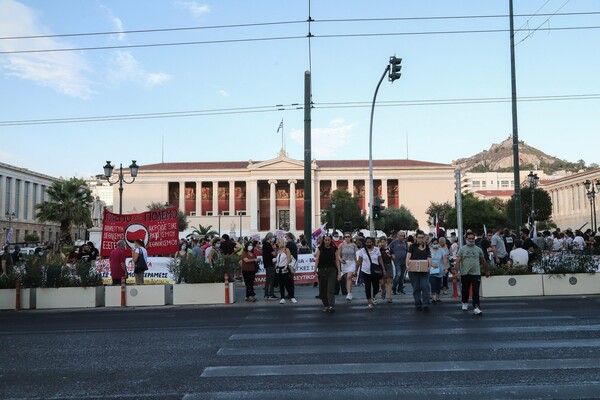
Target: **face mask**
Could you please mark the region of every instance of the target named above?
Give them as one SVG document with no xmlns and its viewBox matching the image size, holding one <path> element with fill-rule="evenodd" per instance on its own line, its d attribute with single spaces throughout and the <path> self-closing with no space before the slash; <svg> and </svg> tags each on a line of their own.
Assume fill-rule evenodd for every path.
<svg viewBox="0 0 600 400">
<path fill-rule="evenodd" d="M 40 252 L 38 253 L 40 257 L 44 255 L 44 252 Z"/>
<path fill-rule="evenodd" d="M 271 242 L 274 243 L 276 243 L 276 238 L 272 238 Z"/>
<path fill-rule="evenodd" d="M 466 243 L 468 246 L 473 246 L 475 243 L 475 241 L 473 240 L 467 240 Z"/>
<path fill-rule="evenodd" d="M 13 254 L 14 253 L 14 249 L 10 249 L 12 250 L 9 250 L 9 254 Z"/>
<path fill-rule="evenodd" d="M 186 250 L 187 248 L 185 245 L 183 246 L 181 246 L 181 250 Z"/>
<path fill-rule="evenodd" d="M 252 251 L 253 250 L 253 246 L 248 246 L 248 251 Z"/>
<path fill-rule="evenodd" d="M 368 244 L 365 246 L 369 249 L 373 248 L 373 244 Z"/>
<path fill-rule="evenodd" d="M 434 244 L 433 243 L 432 248 L 437 249 L 441 246 L 438 244 Z"/>
<path fill-rule="evenodd" d="M 217 243 L 216 246 L 216 248 L 220 248 L 221 244 L 219 243 Z"/>
</svg>

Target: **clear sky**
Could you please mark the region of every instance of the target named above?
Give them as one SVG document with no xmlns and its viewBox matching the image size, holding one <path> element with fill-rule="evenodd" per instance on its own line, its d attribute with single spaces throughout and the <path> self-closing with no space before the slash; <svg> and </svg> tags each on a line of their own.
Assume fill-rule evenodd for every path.
<svg viewBox="0 0 600 400">
<path fill-rule="evenodd" d="M 304 72 L 311 67 L 313 80 L 313 159 L 367 159 L 370 105 L 377 82 L 393 54 L 403 58 L 402 78 L 392 84 L 385 80 L 379 92 L 374 124 L 373 158 L 408 158 L 412 159 L 446 163 L 475 154 L 506 138 L 512 132 L 508 0 L 311 0 L 310 60 L 308 34 L 309 0 L 214 0 L 210 1 L 164 0 L 76 0 L 26 1 L 0 0 L 0 161 L 55 176 L 88 176 L 101 173 L 106 160 L 127 165 L 135 158 L 139 164 L 180 161 L 266 160 L 276 157 L 283 141 L 277 129 L 283 118 L 286 150 L 291 157 L 303 159 L 303 126 Z M 599 161 L 600 93 L 600 2 L 596 0 L 515 0 L 516 50 L 519 138 L 534 147 L 569 161 L 585 160 L 588 164 Z M 25 53 L 21 50 L 100 48 L 105 49 Z M 96 121 L 60 123 L 39 122 L 92 117 Z M 125 115 L 142 115 L 153 118 L 121 119 Z M 102 35 L 71 35 L 110 32 Z M 149 47 L 127 46 L 165 44 Z"/>
</svg>

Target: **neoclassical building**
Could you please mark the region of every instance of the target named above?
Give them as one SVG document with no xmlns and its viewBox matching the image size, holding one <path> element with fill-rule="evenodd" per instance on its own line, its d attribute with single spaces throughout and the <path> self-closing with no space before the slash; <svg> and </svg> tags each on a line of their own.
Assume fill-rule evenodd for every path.
<svg viewBox="0 0 600 400">
<path fill-rule="evenodd" d="M 291 159 L 282 149 L 276 158 L 264 161 L 210 162 L 177 162 L 142 165 L 135 183 L 126 186 L 123 195 L 123 213 L 143 212 L 151 202 L 167 203 L 184 211 L 192 226 L 209 225 L 223 233 L 228 232 L 239 234 L 264 233 L 278 229 L 300 232 L 304 230 L 304 164 L 302 160 Z M 448 164 L 409 160 L 374 160 L 374 195 L 385 200 L 384 207 L 398 207 L 404 204 L 418 220 L 420 226 L 427 229 L 429 220 L 425 212 L 431 201 L 442 202 L 454 200 L 454 167 Z M 313 160 L 311 164 L 312 176 L 311 182 L 312 200 L 311 230 L 319 226 L 322 210 L 329 206 L 332 190 L 346 190 L 359 199 L 359 206 L 368 214 L 369 190 L 369 177 L 368 160 Z M 115 184 L 113 202 L 118 205 L 118 191 Z"/>
<path fill-rule="evenodd" d="M 557 179 L 540 181 L 540 187 L 547 191 L 550 195 L 552 202 L 552 220 L 562 229 L 570 228 L 577 229 L 585 225 L 584 229 L 593 228 L 591 219 L 593 208 L 587 193 L 584 182 L 589 179 L 594 187 L 600 179 L 600 168 L 591 168 L 575 174 L 568 175 Z M 594 201 L 596 202 L 596 209 L 600 208 L 599 203 L 600 195 L 596 194 Z"/>
</svg>

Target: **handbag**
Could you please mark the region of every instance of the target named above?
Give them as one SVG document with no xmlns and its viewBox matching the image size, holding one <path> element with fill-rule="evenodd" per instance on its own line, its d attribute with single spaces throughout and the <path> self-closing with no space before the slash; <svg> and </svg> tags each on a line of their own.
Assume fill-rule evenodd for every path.
<svg viewBox="0 0 600 400">
<path fill-rule="evenodd" d="M 370 262 L 371 275 L 379 277 L 380 279 L 383 275 L 383 270 L 381 266 L 372 262 L 371 257 L 368 250 L 366 248 L 365 251 L 366 252 Z"/>
<path fill-rule="evenodd" d="M 134 271 L 135 273 L 139 273 L 148 270 L 148 267 L 142 250 L 141 249 L 138 253 L 138 257 L 136 262 L 135 263 L 135 267 Z"/>
</svg>

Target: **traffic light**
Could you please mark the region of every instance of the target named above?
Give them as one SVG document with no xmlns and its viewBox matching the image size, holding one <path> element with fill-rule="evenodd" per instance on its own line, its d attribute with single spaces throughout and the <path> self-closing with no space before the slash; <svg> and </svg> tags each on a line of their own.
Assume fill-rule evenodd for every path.
<svg viewBox="0 0 600 400">
<path fill-rule="evenodd" d="M 378 205 L 373 205 L 372 208 L 373 218 L 374 220 L 378 220 L 380 217 L 380 206 Z"/>
<path fill-rule="evenodd" d="M 385 200 L 378 197 L 376 197 L 375 200 L 375 204 L 379 206 L 380 211 L 382 211 L 386 208 L 382 205 L 385 201 Z"/>
<path fill-rule="evenodd" d="M 389 76 L 389 81 L 393 82 L 398 79 L 400 79 L 401 75 L 400 71 L 402 67 L 401 65 L 402 59 L 403 58 L 398 58 L 394 56 L 392 56 L 389 61 L 390 67 L 389 73 L 388 78 Z"/>
</svg>

